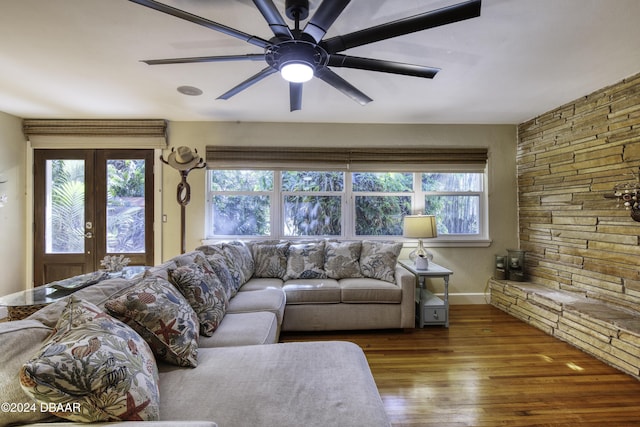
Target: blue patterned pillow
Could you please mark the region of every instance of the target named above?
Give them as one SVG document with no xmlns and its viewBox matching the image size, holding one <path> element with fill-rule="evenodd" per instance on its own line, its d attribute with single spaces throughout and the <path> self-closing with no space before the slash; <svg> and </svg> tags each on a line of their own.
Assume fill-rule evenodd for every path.
<svg viewBox="0 0 640 427">
<path fill-rule="evenodd" d="M 389 242 L 369 241 L 362 241 L 362 247 L 360 259 L 360 263 L 362 274 L 366 277 L 377 279 L 393 283 L 395 283 L 395 271 L 398 257 L 403 245 L 402 243 Z"/>
<path fill-rule="evenodd" d="M 289 242 L 272 244 L 268 243 L 254 243 L 252 246 L 252 253 L 255 267 L 254 276 L 261 278 L 278 278 L 282 279 L 286 274 L 289 246 Z"/>
<path fill-rule="evenodd" d="M 43 344 L 38 354 L 22 366 L 20 373 L 20 382 L 24 391 L 42 406 L 53 409 L 52 414 L 69 420 L 83 422 L 136 420 L 141 421 L 159 421 L 159 396 L 157 367 L 152 351 L 144 340 L 130 327 L 106 314 L 95 305 L 72 296 L 58 321 L 54 332 Z"/>
<path fill-rule="evenodd" d="M 233 241 L 235 242 L 223 243 L 223 251 L 227 262 L 227 266 L 234 279 L 234 284 L 236 291 L 253 276 L 254 269 L 254 264 L 251 252 L 244 242 L 238 241 Z"/>
<path fill-rule="evenodd" d="M 324 267 L 324 263 L 325 241 L 320 242 L 291 244 L 289 248 L 289 254 L 287 262 L 287 271 L 284 280 L 299 279 L 322 279 L 327 277 Z"/>
<path fill-rule="evenodd" d="M 224 287 L 227 298 L 228 299 L 232 298 L 237 292 L 238 288 L 235 287 L 235 282 L 227 266 L 227 262 L 225 257 L 221 254 L 214 254 L 212 255 L 206 255 L 206 260 L 208 261 L 211 268 Z"/>
<path fill-rule="evenodd" d="M 170 283 L 159 277 L 149 277 L 129 289 L 123 294 L 108 300 L 104 305 L 108 312 L 125 322 L 141 335 L 150 346 L 156 356 L 160 359 L 179 366 L 197 367 L 197 363 L 199 328 L 199 321 L 195 312 L 179 291 Z"/>
<path fill-rule="evenodd" d="M 362 277 L 359 260 L 361 252 L 362 244 L 360 241 L 348 242 L 326 241 L 325 256 L 325 261 L 324 268 L 328 277 L 336 279 L 351 278 L 357 278 Z"/>
<path fill-rule="evenodd" d="M 201 263 L 195 263 L 179 267 L 169 272 L 170 276 L 170 281 L 180 290 L 198 316 L 200 327 L 200 333 L 205 336 L 212 336 L 214 332 L 224 317 L 228 305 L 228 301 L 225 290 L 222 284 L 215 274 L 207 274 Z M 204 263 L 209 264 L 205 259 L 201 259 Z"/>
</svg>

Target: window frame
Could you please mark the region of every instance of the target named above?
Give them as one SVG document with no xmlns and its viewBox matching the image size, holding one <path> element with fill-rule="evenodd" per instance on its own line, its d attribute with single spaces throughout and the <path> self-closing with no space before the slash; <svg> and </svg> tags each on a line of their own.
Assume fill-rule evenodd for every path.
<svg viewBox="0 0 640 427">
<path fill-rule="evenodd" d="M 236 167 L 208 169 L 206 175 L 206 206 L 205 237 L 203 242 L 233 239 L 268 240 L 278 239 L 299 240 L 314 238 L 329 238 L 341 240 L 366 239 L 373 240 L 402 240 L 407 242 L 407 248 L 416 243 L 414 239 L 406 239 L 400 235 L 356 235 L 356 226 L 355 197 L 360 195 L 375 196 L 410 196 L 412 205 L 411 214 L 424 213 L 426 196 L 432 195 L 441 196 L 479 196 L 478 227 L 478 234 L 452 234 L 440 235 L 436 238 L 424 240 L 425 246 L 439 247 L 488 246 L 491 241 L 489 236 L 488 201 L 488 178 L 487 165 L 452 165 L 448 167 L 420 167 L 418 173 L 415 166 L 401 172 L 411 172 L 413 176 L 413 192 L 364 192 L 352 190 L 352 172 L 392 172 L 390 171 L 356 171 L 352 170 L 344 171 L 344 189 L 340 192 L 313 191 L 309 192 L 282 191 L 282 171 L 319 170 L 300 167 L 275 168 L 267 170 L 274 171 L 272 191 L 210 191 L 211 174 L 216 170 L 230 170 L 234 169 L 253 170 L 249 168 L 240 168 Z M 271 201 L 270 222 L 271 234 L 262 236 L 256 235 L 212 235 L 213 227 L 212 200 L 218 194 L 229 195 L 268 195 Z M 340 196 L 342 200 L 341 235 L 319 235 L 285 236 L 283 218 L 285 197 L 298 194 L 317 196 Z M 480 173 L 482 177 L 482 191 L 422 191 L 422 173 L 471 173 Z"/>
</svg>

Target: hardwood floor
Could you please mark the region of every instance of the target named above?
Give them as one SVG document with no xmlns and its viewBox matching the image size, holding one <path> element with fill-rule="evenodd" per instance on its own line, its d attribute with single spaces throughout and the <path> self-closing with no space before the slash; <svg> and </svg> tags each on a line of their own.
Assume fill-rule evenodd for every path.
<svg viewBox="0 0 640 427">
<path fill-rule="evenodd" d="M 571 346 L 548 335 L 489 305 L 451 306 L 450 328 L 438 327 L 411 330 L 315 333 L 282 333 L 281 342 L 316 340 L 347 340 L 358 344 L 365 352 L 392 425 L 397 426 L 609 426 L 640 426 L 640 381 L 615 369 Z"/>
</svg>

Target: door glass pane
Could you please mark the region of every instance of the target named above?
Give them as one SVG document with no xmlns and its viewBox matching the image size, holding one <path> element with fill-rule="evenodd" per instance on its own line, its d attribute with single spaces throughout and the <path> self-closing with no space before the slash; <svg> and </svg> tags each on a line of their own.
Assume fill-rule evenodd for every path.
<svg viewBox="0 0 640 427">
<path fill-rule="evenodd" d="M 46 211 L 45 230 L 46 254 L 84 253 L 84 224 L 85 214 L 84 207 L 85 181 L 84 177 L 85 169 L 84 160 L 46 160 Z"/>
<path fill-rule="evenodd" d="M 118 160 L 112 159 L 107 161 L 107 196 L 106 205 L 107 221 L 106 225 L 107 235 L 107 253 L 145 253 L 145 160 L 139 159 L 124 159 Z"/>
</svg>

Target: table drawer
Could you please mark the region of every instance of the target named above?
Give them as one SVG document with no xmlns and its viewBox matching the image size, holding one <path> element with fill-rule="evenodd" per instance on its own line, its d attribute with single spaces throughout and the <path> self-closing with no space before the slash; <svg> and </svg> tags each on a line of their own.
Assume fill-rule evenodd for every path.
<svg viewBox="0 0 640 427">
<path fill-rule="evenodd" d="M 440 324 L 440 323 L 444 324 L 447 319 L 447 309 L 442 306 L 423 306 L 423 322 L 426 324 L 433 324 L 435 323 Z"/>
</svg>

